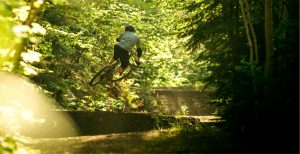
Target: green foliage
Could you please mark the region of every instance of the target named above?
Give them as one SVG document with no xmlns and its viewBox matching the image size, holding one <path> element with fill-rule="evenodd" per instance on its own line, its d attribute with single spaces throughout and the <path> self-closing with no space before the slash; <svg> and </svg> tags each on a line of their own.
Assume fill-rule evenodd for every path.
<svg viewBox="0 0 300 154">
<path fill-rule="evenodd" d="M 37 62 L 41 59 L 39 55 L 35 50 L 29 50 L 27 47 L 28 43 L 36 44 L 39 40 L 39 38 L 35 36 L 41 36 L 45 33 L 45 29 L 35 22 L 36 18 L 38 17 L 38 13 L 42 12 L 45 1 L 34 1 L 26 2 L 21 0 L 13 1 L 9 1 L 5 0 L 0 2 L 0 8 L 1 12 L 0 17 L 1 17 L 0 26 L 1 24 L 0 34 L 1 42 L 3 42 L 0 47 L 0 69 L 2 70 L 11 72 L 12 71 L 20 73 L 29 76 L 38 74 L 37 73 L 36 67 L 32 67 L 32 63 Z"/>
<path fill-rule="evenodd" d="M 1 2 L 1 6 L 3 21 L 1 32 L 1 38 L 5 38 L 5 46 L 1 47 L 0 62 L 2 70 L 16 71 L 28 76 L 67 109 L 90 110 L 109 110 L 114 106 L 116 110 L 120 110 L 120 99 L 124 104 L 134 101 L 141 101 L 136 99 L 145 100 L 145 105 L 152 111 L 157 104 L 151 96 L 151 92 L 139 93 L 129 87 L 135 85 L 134 88 L 147 89 L 151 87 L 174 86 L 192 85 L 188 78 L 195 78 L 190 74 L 195 74 L 193 68 L 193 61 L 189 60 L 192 55 L 180 47 L 179 42 L 172 34 L 175 29 L 169 27 L 174 21 L 174 15 L 171 9 L 166 9 L 158 5 L 158 1 L 117 1 L 113 0 L 102 2 L 97 2 L 89 0 L 73 1 L 75 0 L 59 1 L 53 0 L 46 4 L 39 14 L 34 14 L 34 18 L 30 16 L 34 22 L 30 25 L 25 26 L 25 31 L 14 32 L 13 27 L 22 26 L 22 22 L 29 19 L 30 10 L 26 10 L 27 6 L 31 4 L 29 1 Z M 94 74 L 109 61 L 112 56 L 113 46 L 115 39 L 123 30 L 126 24 L 134 24 L 142 41 L 144 54 L 142 67 L 133 74 L 131 83 L 125 82 L 127 88 L 122 90 L 124 94 L 119 98 L 114 98 L 108 93 L 109 87 L 101 87 L 91 88 L 87 84 Z M 15 50 L 19 52 L 12 57 L 9 57 Z M 113 105 L 109 105 L 109 99 L 112 99 Z M 17 49 L 10 50 L 12 46 Z M 128 99 L 130 96 L 135 99 Z M 15 42 L 21 42 L 20 45 Z"/>
<path fill-rule="evenodd" d="M 12 70 L 14 66 L 14 62 L 16 59 L 14 46 L 15 46 L 24 39 L 28 38 L 28 33 L 31 29 L 27 26 L 23 26 L 20 22 L 26 20 L 26 15 L 21 15 L 20 11 L 21 12 L 25 13 L 23 14 L 28 14 L 28 12 L 25 8 L 26 4 L 22 1 L 18 0 L 19 1 L 8 1 L 4 0 L 6 1 L 0 1 L 0 13 L 1 11 L 0 18 L 1 18 L 0 23 L 0 41 L 2 42 L 0 46 L 0 69 L 2 70 L 6 70 L 10 71 Z"/>
<path fill-rule="evenodd" d="M 176 113 L 177 116 L 187 116 L 188 114 L 188 107 L 184 105 L 180 107 L 180 108 Z"/>
<path fill-rule="evenodd" d="M 56 6 L 48 6 L 44 13 L 43 17 L 40 22 L 45 28 L 46 26 L 47 33 L 41 42 L 37 47 L 43 55 L 44 62 L 39 65 L 44 70 L 37 76 L 32 79 L 47 90 L 65 107 L 69 109 L 88 110 L 102 109 L 105 110 L 110 105 L 105 106 L 104 103 L 107 96 L 99 91 L 104 91 L 104 88 L 97 88 L 98 92 L 93 92 L 91 88 L 87 84 L 92 77 L 93 73 L 91 71 L 97 71 L 107 61 L 110 55 L 106 52 L 112 49 L 108 46 L 113 39 L 102 37 L 103 33 L 97 22 L 101 22 L 98 15 L 102 12 L 96 12 L 95 9 L 89 9 L 86 3 L 82 8 L 77 1 L 71 4 Z M 98 44 L 102 43 L 108 45 L 101 46 Z"/>
<path fill-rule="evenodd" d="M 24 146 L 22 142 L 24 142 L 26 139 L 22 137 L 16 136 L 18 135 L 14 135 L 2 134 L 0 131 L 0 153 L 3 154 L 8 154 L 23 153 L 34 154 L 38 154 L 41 152 L 38 150 L 32 149 Z"/>
<path fill-rule="evenodd" d="M 197 54 L 199 63 L 203 67 L 199 70 L 206 72 L 205 75 L 199 72 L 198 76 L 200 80 L 204 80 L 207 84 L 216 88 L 212 96 L 216 99 L 213 101 L 221 107 L 220 114 L 224 119 L 227 127 L 250 138 L 256 136 L 255 140 L 260 140 L 265 149 L 272 147 L 266 147 L 264 143 L 275 139 L 273 135 L 277 134 L 276 139 L 280 138 L 286 142 L 288 136 L 292 137 L 293 133 L 298 133 L 298 126 L 291 130 L 287 129 L 286 126 L 295 124 L 299 121 L 298 116 L 298 111 L 294 108 L 298 108 L 298 85 L 293 83 L 298 83 L 299 60 L 298 43 L 299 25 L 298 20 L 299 12 L 296 12 L 298 5 L 291 1 L 285 3 L 279 0 L 274 2 L 274 28 L 275 32 L 273 38 L 275 42 L 274 55 L 272 62 L 272 75 L 268 77 L 264 75 L 265 53 L 264 20 L 264 14 L 263 1 L 248 1 L 250 5 L 251 20 L 257 39 L 259 58 L 259 63 L 251 63 L 249 60 L 249 48 L 246 39 L 245 33 L 241 22 L 240 7 L 237 1 L 223 0 L 225 1 L 203 1 L 201 0 L 185 4 L 186 14 L 177 27 L 180 29 L 179 36 L 187 39 L 186 44 L 187 48 Z M 277 150 L 283 150 L 297 147 L 298 146 L 290 142 L 278 146 Z M 286 120 L 292 118 L 294 122 L 285 122 Z M 284 130 L 291 133 L 278 133 Z M 279 143 L 272 142 L 272 146 Z M 294 138 L 292 140 L 296 141 L 298 139 Z"/>
<path fill-rule="evenodd" d="M 42 87 L 67 109 L 84 110 L 115 110 L 120 111 L 123 107 L 133 102 L 145 101 L 143 110 L 149 111 L 154 109 L 157 104 L 148 92 L 141 93 L 134 90 L 135 88 L 144 89 L 148 89 L 151 87 L 174 86 L 191 85 L 188 80 L 188 75 L 193 74 L 193 61 L 189 60 L 192 55 L 177 46 L 178 42 L 174 36 L 170 35 L 171 31 L 168 27 L 173 21 L 174 15 L 162 8 L 157 8 L 154 2 L 147 1 L 143 2 L 129 1 L 108 1 L 104 3 L 100 3 L 92 1 L 70 1 L 62 5 L 48 5 L 39 20 L 39 24 L 43 26 L 47 32 L 45 36 L 39 38 L 39 44 L 30 44 L 29 49 L 37 49 L 41 55 L 42 62 L 34 65 L 37 69 L 39 74 L 31 78 Z M 134 72 L 131 82 L 121 82 L 116 90 L 122 93 L 119 97 L 115 97 L 109 94 L 110 89 L 108 87 L 98 86 L 94 88 L 89 87 L 87 84 L 94 74 L 102 67 L 108 63 L 113 53 L 113 46 L 115 40 L 127 24 L 133 24 L 136 28 L 138 34 L 141 38 L 143 46 L 143 63 L 141 67 Z"/>
<path fill-rule="evenodd" d="M 244 53 L 245 43 L 243 36 L 236 35 L 238 30 L 242 32 L 238 16 L 234 16 L 239 10 L 238 2 L 228 1 L 201 1 L 197 2 L 193 2 L 184 6 L 188 13 L 186 17 L 182 19 L 183 24 L 178 27 L 180 30 L 179 37 L 188 37 L 186 44 L 187 48 L 193 51 L 197 56 L 198 63 L 201 67 L 198 68 L 198 80 L 202 80 L 211 86 L 217 88 L 213 95 L 215 99 L 214 102 L 218 104 L 221 108 L 220 114 L 228 121 L 243 121 L 244 117 L 239 114 L 243 113 L 248 114 L 245 110 L 251 110 L 254 108 L 249 104 L 252 104 L 254 94 L 252 86 L 257 86 L 252 84 L 252 77 L 251 70 L 247 62 L 241 63 L 240 60 L 245 59 L 248 55 Z M 241 119 L 231 119 L 235 117 L 240 118 Z"/>
<path fill-rule="evenodd" d="M 203 0 L 145 0 L 141 1 L 129 0 L 110 0 L 104 1 L 82 0 L 53 0 L 45 3 L 45 8 L 37 1 L 37 7 L 28 7 L 33 1 L 25 1 L 19 0 L 11 1 L 5 0 L 0 2 L 0 65 L 0 70 L 17 72 L 28 76 L 67 109 L 76 110 L 90 110 L 123 111 L 128 108 L 132 111 L 155 111 L 158 104 L 151 96 L 151 87 L 178 86 L 191 86 L 200 85 L 204 82 L 217 89 L 213 94 L 214 100 L 221 108 L 220 113 L 226 121 L 228 128 L 238 131 L 245 128 L 263 135 L 268 134 L 267 126 L 275 126 L 276 119 L 282 121 L 291 117 L 294 121 L 298 121 L 298 94 L 299 66 L 299 20 L 298 3 L 292 0 L 283 1 L 279 0 L 274 0 L 274 38 L 274 56 L 272 60 L 272 76 L 266 77 L 263 72 L 265 59 L 264 26 L 264 16 L 263 0 L 249 0 L 251 19 L 257 39 L 259 54 L 259 62 L 253 63 L 249 61 L 249 50 L 240 13 L 240 7 L 238 1 L 226 0 L 207 1 Z M 120 82 L 115 87 L 105 86 L 88 87 L 88 82 L 99 69 L 108 63 L 113 53 L 113 47 L 115 40 L 127 24 L 135 25 L 138 34 L 141 38 L 144 52 L 142 66 L 134 72 L 130 79 Z M 121 94 L 114 95 L 114 91 Z M 298 130 L 298 126 L 292 129 Z M 187 111 L 183 108 L 182 112 Z"/>
<path fill-rule="evenodd" d="M 16 140 L 15 140 L 11 137 L 5 136 L 7 137 L 2 136 L 4 137 L 0 136 L 0 152 L 3 153 L 15 153 L 13 152 L 17 151 L 18 147 L 17 149 L 17 144 Z"/>
</svg>

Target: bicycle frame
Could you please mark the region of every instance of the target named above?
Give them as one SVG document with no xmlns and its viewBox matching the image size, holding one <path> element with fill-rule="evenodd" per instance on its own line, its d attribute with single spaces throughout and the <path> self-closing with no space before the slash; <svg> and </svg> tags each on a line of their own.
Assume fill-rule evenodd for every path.
<svg viewBox="0 0 300 154">
<path fill-rule="evenodd" d="M 92 79 L 89 84 L 92 86 L 96 85 L 97 84 L 101 81 L 103 81 L 105 80 L 109 82 L 115 82 L 120 81 L 124 79 L 129 77 L 129 76 L 132 72 L 133 68 L 136 66 L 134 62 L 132 62 L 132 58 L 134 58 L 135 60 L 136 56 L 135 55 L 130 53 L 129 65 L 123 71 L 121 76 L 117 78 L 115 78 L 116 67 L 117 69 L 121 64 L 120 60 L 119 59 L 115 62 L 112 65 L 103 67 L 98 73 L 96 73 Z M 127 70 L 128 69 L 130 70 Z"/>
</svg>

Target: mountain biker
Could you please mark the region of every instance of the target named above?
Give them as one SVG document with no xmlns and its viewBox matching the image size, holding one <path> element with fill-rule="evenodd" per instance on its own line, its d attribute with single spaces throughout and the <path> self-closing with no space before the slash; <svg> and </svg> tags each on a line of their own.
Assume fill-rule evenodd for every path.
<svg viewBox="0 0 300 154">
<path fill-rule="evenodd" d="M 125 31 L 121 33 L 119 37 L 115 40 L 118 42 L 114 45 L 114 55 L 110 62 L 110 64 L 112 64 L 117 61 L 116 60 L 120 59 L 121 63 L 121 66 L 116 69 L 116 72 L 121 73 L 123 72 L 125 68 L 129 65 L 129 61 L 130 55 L 129 57 L 129 52 L 132 52 L 133 48 L 136 46 L 137 57 L 135 60 L 137 64 L 140 64 L 140 59 L 142 55 L 141 43 L 140 39 L 137 34 L 136 36 L 135 29 L 132 25 L 128 25 L 125 27 Z"/>
</svg>

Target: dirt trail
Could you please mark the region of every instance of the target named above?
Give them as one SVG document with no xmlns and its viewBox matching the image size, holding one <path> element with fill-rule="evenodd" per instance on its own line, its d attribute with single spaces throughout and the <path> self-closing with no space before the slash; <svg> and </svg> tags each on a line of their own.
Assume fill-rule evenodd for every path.
<svg viewBox="0 0 300 154">
<path fill-rule="evenodd" d="M 165 130 L 156 130 L 141 132 L 135 132 L 104 135 L 85 136 L 61 138 L 53 138 L 35 139 L 31 147 L 41 150 L 41 154 L 66 153 L 202 153 L 211 152 L 215 153 L 232 152 L 242 151 L 236 145 L 232 136 L 217 129 L 213 129 L 204 129 L 200 131 L 193 131 Z"/>
<path fill-rule="evenodd" d="M 174 113 L 177 109 L 171 106 L 179 107 L 186 104 L 190 109 L 197 108 L 197 103 L 201 112 L 202 116 L 184 116 L 178 117 L 170 115 L 157 115 L 153 114 L 100 112 L 74 111 L 66 111 L 74 120 L 80 131 L 81 136 L 71 137 L 66 136 L 57 138 L 59 136 L 43 138 L 34 138 L 29 146 L 34 149 L 40 150 L 42 154 L 65 153 L 202 153 L 211 152 L 209 153 L 240 152 L 244 150 L 239 147 L 241 147 L 234 137 L 229 133 L 222 131 L 215 126 L 219 123 L 215 121 L 211 121 L 214 117 L 208 114 L 213 112 L 212 107 L 205 105 L 207 99 L 202 94 L 195 91 L 175 91 L 160 91 L 156 93 L 158 98 L 165 101 L 163 105 L 167 105 L 166 109 L 170 109 L 170 114 Z M 55 122 L 58 124 L 53 128 L 53 132 L 59 126 L 63 127 L 63 123 Z M 195 100 L 200 97 L 204 99 L 199 101 Z M 197 112 L 190 110 L 195 115 Z M 174 102 L 166 102 L 168 99 Z M 169 97 L 174 97 L 174 99 Z"/>
</svg>

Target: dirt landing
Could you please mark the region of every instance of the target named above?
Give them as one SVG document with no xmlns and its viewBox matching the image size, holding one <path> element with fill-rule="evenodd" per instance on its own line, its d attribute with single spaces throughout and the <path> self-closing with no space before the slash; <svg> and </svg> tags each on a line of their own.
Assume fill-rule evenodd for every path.
<svg viewBox="0 0 300 154">
<path fill-rule="evenodd" d="M 169 130 L 157 130 L 141 132 L 122 133 L 105 135 L 83 136 L 78 137 L 56 138 L 34 139 L 30 147 L 40 150 L 42 154 L 65 153 L 202 153 L 211 152 L 216 153 L 233 152 L 242 151 L 236 147 L 238 147 L 236 143 L 233 143 L 234 139 L 231 134 L 222 132 L 220 130 L 209 127 L 210 128 L 204 128 L 198 131 L 180 131 L 175 129 Z"/>
</svg>

